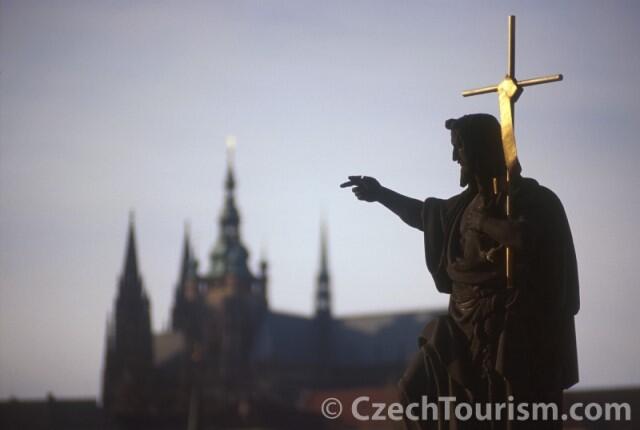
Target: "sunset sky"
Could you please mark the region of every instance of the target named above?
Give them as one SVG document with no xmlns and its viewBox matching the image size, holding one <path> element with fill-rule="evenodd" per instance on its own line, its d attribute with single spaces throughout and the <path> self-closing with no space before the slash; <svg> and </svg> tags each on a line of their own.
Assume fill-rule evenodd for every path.
<svg viewBox="0 0 640 430">
<path fill-rule="evenodd" d="M 446 119 L 473 112 L 499 113 L 495 94 L 462 99 L 460 91 L 499 82 L 506 70 L 507 15 L 517 15 L 517 78 L 563 73 L 565 81 L 526 89 L 517 106 L 516 137 L 524 173 L 555 191 L 563 201 L 573 232 L 579 263 L 582 307 L 577 320 L 581 388 L 640 384 L 640 317 L 639 244 L 640 182 L 638 128 L 640 121 L 640 3 L 632 1 L 495 2 L 457 1 L 8 1 L 0 0 L 0 397 L 98 396 L 106 325 L 123 263 L 128 213 L 134 209 L 141 273 L 151 301 L 154 330 L 166 328 L 178 270 L 184 224 L 188 220 L 201 269 L 208 270 L 208 254 L 218 233 L 217 219 L 223 202 L 226 135 L 237 135 L 236 167 L 242 238 L 249 249 L 252 268 L 264 254 L 270 263 L 269 303 L 274 310 L 311 315 L 322 219 L 328 226 L 334 313 L 338 315 L 444 308 L 448 296 L 437 293 L 424 264 L 421 232 L 408 227 L 379 205 L 360 202 L 338 186 L 349 174 L 376 176 L 384 185 L 415 198 L 446 197 L 459 192 L 457 165 L 452 162 Z"/>
</svg>

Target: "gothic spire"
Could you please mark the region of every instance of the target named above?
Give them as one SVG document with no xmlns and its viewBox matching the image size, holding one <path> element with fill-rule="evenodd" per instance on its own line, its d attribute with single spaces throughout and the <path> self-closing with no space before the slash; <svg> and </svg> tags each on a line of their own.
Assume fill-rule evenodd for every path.
<svg viewBox="0 0 640 430">
<path fill-rule="evenodd" d="M 223 209 L 219 219 L 220 231 L 218 239 L 210 256 L 210 275 L 218 278 L 230 274 L 244 278 L 251 278 L 251 274 L 247 265 L 248 253 L 240 238 L 239 226 L 240 224 L 240 217 L 235 200 L 235 190 L 236 184 L 234 172 L 233 159 L 235 144 L 235 137 L 229 136 L 227 139 L 227 169 L 225 183 L 225 200 Z"/>
<path fill-rule="evenodd" d="M 109 330 L 112 335 L 113 352 L 107 355 L 106 368 L 109 372 L 105 376 L 104 396 L 107 407 L 117 393 L 117 386 L 123 381 L 136 381 L 126 383 L 133 385 L 131 396 L 142 396 L 146 389 L 144 385 L 147 380 L 152 364 L 152 341 L 149 304 L 147 296 L 144 290 L 138 266 L 133 213 L 130 213 L 124 264 L 124 268 L 120 277 L 118 291 L 115 302 L 115 309 L 112 326 Z"/>
<path fill-rule="evenodd" d="M 133 211 L 130 211 L 129 216 L 129 222 L 124 265 L 120 283 L 120 294 L 134 294 L 138 295 L 142 293 L 141 281 L 138 268 L 137 253 L 135 235 L 135 228 L 134 215 Z"/>
<path fill-rule="evenodd" d="M 236 143 L 236 139 L 235 136 L 227 136 L 226 140 L 227 152 L 227 177 L 225 183 L 225 187 L 227 192 L 227 196 L 231 195 L 233 198 L 233 192 L 235 188 L 235 181 L 233 173 L 233 167 Z"/>
<path fill-rule="evenodd" d="M 329 277 L 327 247 L 327 238 L 326 225 L 323 223 L 321 227 L 321 244 L 320 263 L 320 267 L 318 277 L 319 281 L 329 282 Z"/>
<path fill-rule="evenodd" d="M 269 280 L 268 275 L 268 271 L 269 267 L 264 247 L 261 252 L 258 269 L 258 274 L 256 280 L 256 291 L 258 295 L 261 299 L 261 303 L 266 307 L 267 303 L 267 292 Z"/>
<path fill-rule="evenodd" d="M 233 239 L 237 238 L 238 234 L 238 229 L 240 221 L 239 212 L 235 203 L 235 188 L 236 184 L 234 172 L 233 160 L 236 142 L 234 136 L 229 136 L 226 141 L 227 145 L 227 169 L 225 183 L 225 203 L 220 221 L 223 233 Z"/>
<path fill-rule="evenodd" d="M 178 281 L 178 287 L 179 289 L 187 278 L 190 269 L 191 259 L 193 258 L 191 249 L 190 238 L 189 226 L 188 222 L 185 222 L 185 228 L 183 242 L 183 249 L 180 267 Z"/>
<path fill-rule="evenodd" d="M 321 227 L 320 261 L 320 265 L 317 277 L 315 300 L 315 307 L 316 315 L 319 316 L 325 315 L 327 316 L 331 314 L 330 276 L 328 266 L 327 234 L 324 222 Z"/>
<path fill-rule="evenodd" d="M 172 329 L 177 330 L 184 329 L 189 316 L 189 306 L 188 301 L 194 300 L 195 291 L 194 288 L 197 289 L 197 263 L 191 246 L 189 226 L 185 221 L 185 227 L 183 243 L 183 249 L 179 272 L 174 294 L 174 301 L 172 309 Z M 195 281 L 195 286 L 192 282 Z"/>
</svg>

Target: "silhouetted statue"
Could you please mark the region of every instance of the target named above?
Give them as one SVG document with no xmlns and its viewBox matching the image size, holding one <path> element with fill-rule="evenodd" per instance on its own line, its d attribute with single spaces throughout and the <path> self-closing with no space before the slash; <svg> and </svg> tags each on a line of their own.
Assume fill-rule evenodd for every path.
<svg viewBox="0 0 640 430">
<path fill-rule="evenodd" d="M 516 406 L 521 402 L 553 402 L 561 408 L 562 390 L 578 382 L 578 374 L 574 319 L 579 307 L 577 268 L 571 233 L 563 207 L 555 194 L 532 179 L 521 177 L 519 165 L 510 179 L 511 217 L 504 216 L 505 161 L 501 143 L 501 127 L 492 115 L 474 114 L 447 121 L 445 125 L 450 130 L 454 161 L 460 164 L 460 184 L 466 190 L 448 199 L 428 198 L 424 202 L 404 196 L 384 187 L 373 177 L 352 176 L 340 187 L 351 187 L 358 199 L 370 202 L 379 202 L 399 216 L 405 223 L 424 232 L 427 266 L 439 291 L 450 295 L 448 314 L 427 325 L 419 339 L 420 349 L 399 383 L 404 403 L 420 402 L 425 395 L 435 403 L 440 396 L 455 396 L 457 402 L 476 404 L 506 402 Z M 506 408 L 502 413 L 503 420 L 475 421 L 444 421 L 441 401 L 439 421 L 406 422 L 409 428 L 561 428 L 561 422 L 524 422 L 504 420 L 508 415 Z M 514 281 L 510 288 L 505 281 L 505 247 L 515 253 Z"/>
</svg>

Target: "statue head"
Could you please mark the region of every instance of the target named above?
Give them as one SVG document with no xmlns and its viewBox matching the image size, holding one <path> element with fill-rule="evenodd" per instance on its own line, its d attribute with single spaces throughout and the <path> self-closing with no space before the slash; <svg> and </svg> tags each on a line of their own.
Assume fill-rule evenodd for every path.
<svg viewBox="0 0 640 430">
<path fill-rule="evenodd" d="M 451 131 L 451 142 L 453 146 L 453 160 L 461 165 L 460 183 L 463 187 L 474 182 L 474 180 L 487 181 L 494 177 L 500 177 L 505 175 L 506 169 L 501 137 L 501 128 L 496 118 L 489 114 L 480 113 L 466 115 L 456 119 L 450 119 L 445 122 L 445 127 Z"/>
</svg>

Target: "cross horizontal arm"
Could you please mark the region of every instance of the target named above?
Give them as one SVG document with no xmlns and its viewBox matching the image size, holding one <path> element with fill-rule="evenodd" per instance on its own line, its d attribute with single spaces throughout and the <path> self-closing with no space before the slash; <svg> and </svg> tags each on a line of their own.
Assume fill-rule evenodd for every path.
<svg viewBox="0 0 640 430">
<path fill-rule="evenodd" d="M 462 91 L 462 95 L 465 97 L 496 92 L 497 92 L 499 86 L 495 85 L 493 86 L 489 86 L 476 89 Z"/>
<path fill-rule="evenodd" d="M 535 85 L 542 84 L 559 81 L 563 80 L 563 74 L 558 74 L 556 75 L 551 75 L 540 77 L 533 78 L 520 81 L 517 82 L 517 85 L 521 87 L 531 86 Z"/>
<path fill-rule="evenodd" d="M 540 77 L 533 78 L 520 81 L 517 81 L 517 85 L 520 87 L 532 86 L 542 84 L 559 81 L 563 80 L 563 74 L 557 74 L 555 75 L 551 75 Z M 496 92 L 498 91 L 498 84 L 493 86 L 488 86 L 470 90 L 466 90 L 461 93 L 465 97 Z"/>
</svg>

